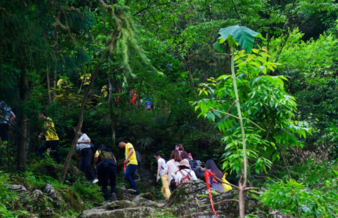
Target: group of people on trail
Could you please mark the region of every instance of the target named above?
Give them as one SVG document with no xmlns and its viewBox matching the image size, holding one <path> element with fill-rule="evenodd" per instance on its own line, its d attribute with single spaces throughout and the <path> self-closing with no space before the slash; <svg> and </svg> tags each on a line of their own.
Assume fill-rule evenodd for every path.
<svg viewBox="0 0 338 218">
<path fill-rule="evenodd" d="M 160 153 L 156 152 L 153 157 L 157 160 L 158 165 L 156 179 L 158 182 L 160 178 L 162 182 L 162 187 L 161 191 L 166 200 L 170 198 L 171 192 L 175 190 L 177 187 L 186 182 L 198 179 L 193 169 L 196 167 L 191 165 L 193 159 L 191 154 L 186 152 L 182 144 L 178 144 L 175 146 L 175 150 L 172 150 L 169 161 L 166 162 L 164 157 Z M 207 160 L 205 168 L 214 175 L 219 178 L 223 178 L 223 174 L 221 170 L 219 170 L 215 163 L 212 159 Z M 215 178 L 209 177 L 207 182 L 209 183 L 211 188 L 224 192 L 224 187 L 223 189 L 222 183 L 218 182 Z"/>
<path fill-rule="evenodd" d="M 104 144 L 100 144 L 95 153 L 94 147 L 89 136 L 79 128 L 76 134 L 77 128 L 74 128 L 74 132 L 78 137 L 76 148 L 80 153 L 80 157 L 79 170 L 84 172 L 86 179 L 94 183 L 98 183 L 101 187 L 105 200 L 110 201 L 111 199 L 116 200 L 117 193 L 116 188 L 117 162 L 111 149 L 107 148 Z M 154 154 L 158 164 L 156 177 L 156 181 L 162 180 L 162 187 L 161 191 L 166 200 L 168 199 L 173 191 L 182 184 L 189 181 L 196 180 L 205 175 L 197 172 L 195 162 L 191 154 L 186 152 L 182 144 L 177 144 L 171 153 L 169 161 L 166 161 L 164 157 L 158 152 Z M 39 119 L 44 122 L 43 125 L 44 129 L 38 136 L 39 139 L 45 139 L 42 145 L 39 146 L 38 151 L 41 158 L 45 159 L 46 150 L 49 155 L 53 157 L 57 163 L 61 163 L 61 158 L 59 154 L 58 144 L 60 139 L 53 120 L 42 110 L 39 115 Z M 135 180 L 135 171 L 137 170 L 139 163 L 134 146 L 129 142 L 123 139 L 121 139 L 116 142 L 120 149 L 124 149 L 125 153 L 124 168 L 124 176 L 130 186 L 129 192 L 136 195 L 139 193 Z M 2 112 L 0 118 L 5 118 L 6 123 L 3 121 L 0 122 L 2 140 L 7 140 L 6 136 L 2 130 L 15 120 L 15 116 L 9 107 L 3 107 L 5 112 Z M 217 167 L 214 161 L 210 159 L 206 161 L 205 168 L 218 178 L 222 178 L 223 174 Z M 210 184 L 211 188 L 216 189 L 223 192 L 224 186 L 212 177 L 208 177 L 206 182 Z M 94 168 L 90 165 L 94 159 Z M 108 191 L 108 185 L 110 185 L 111 191 Z"/>
<path fill-rule="evenodd" d="M 94 153 L 92 149 L 93 145 L 89 136 L 80 129 L 77 131 L 78 137 L 76 148 L 80 153 L 80 157 L 79 170 L 84 173 L 87 180 L 89 181 L 93 180 L 93 184 L 98 182 L 102 189 L 105 200 L 110 201 L 111 199 L 116 200 L 117 193 L 116 188 L 117 161 L 113 154 L 113 152 L 103 144 L 99 145 L 98 150 Z M 45 153 L 46 151 L 54 158 L 57 163 L 61 163 L 61 159 L 58 150 L 58 146 L 59 138 L 53 120 L 47 116 L 45 112 L 42 110 L 39 116 L 40 120 L 44 121 L 44 131 L 40 133 L 39 138 L 41 140 L 44 136 L 45 142 L 37 148 L 41 158 L 45 159 Z M 126 167 L 124 175 L 130 186 L 129 193 L 138 194 L 138 190 L 135 181 L 135 172 L 138 166 L 138 162 L 134 148 L 132 144 L 123 139 L 119 139 L 116 144 L 122 149 L 125 149 L 125 158 L 124 163 Z M 111 189 L 111 193 L 109 193 L 107 186 L 109 181 Z M 91 164 L 93 157 L 94 159 L 94 170 Z M 76 126 L 73 131 L 76 135 Z"/>
</svg>

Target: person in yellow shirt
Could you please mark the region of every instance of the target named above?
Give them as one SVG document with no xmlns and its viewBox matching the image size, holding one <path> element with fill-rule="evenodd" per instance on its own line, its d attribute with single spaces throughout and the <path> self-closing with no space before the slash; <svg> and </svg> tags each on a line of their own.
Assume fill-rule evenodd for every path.
<svg viewBox="0 0 338 218">
<path fill-rule="evenodd" d="M 124 163 L 127 166 L 124 175 L 128 182 L 130 186 L 130 190 L 129 188 L 128 191 L 137 195 L 138 194 L 138 190 L 136 184 L 134 180 L 135 174 L 135 172 L 138 166 L 138 163 L 135 150 L 132 144 L 123 139 L 119 139 L 117 142 L 118 146 L 122 149 L 124 148 L 125 150 L 125 158 Z"/>
<path fill-rule="evenodd" d="M 40 147 L 39 145 L 38 151 L 40 155 L 41 158 L 45 159 L 44 153 L 48 150 L 53 152 L 52 153 L 52 154 L 57 163 L 61 163 L 61 159 L 59 154 L 58 151 L 58 146 L 59 138 L 55 128 L 55 126 L 51 118 L 47 117 L 45 112 L 41 111 L 39 115 L 40 120 L 44 121 L 44 131 L 39 135 L 39 139 L 41 139 L 44 135 L 46 140 Z"/>
</svg>

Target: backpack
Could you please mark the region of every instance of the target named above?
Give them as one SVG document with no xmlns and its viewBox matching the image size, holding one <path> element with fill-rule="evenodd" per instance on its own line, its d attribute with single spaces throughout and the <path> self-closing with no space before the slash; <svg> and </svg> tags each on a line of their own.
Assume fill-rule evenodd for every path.
<svg viewBox="0 0 338 218">
<path fill-rule="evenodd" d="M 105 152 L 109 153 L 108 152 L 112 153 L 110 149 L 105 148 L 100 150 L 101 152 L 100 156 L 102 155 L 104 159 L 99 162 L 96 167 L 97 167 L 98 171 L 103 171 L 107 170 L 107 168 L 111 165 L 117 166 L 116 165 L 116 163 L 113 157 L 113 153 L 111 158 L 107 158 L 106 160 L 105 153 Z"/>
<path fill-rule="evenodd" d="M 193 170 L 193 168 L 198 168 L 198 166 L 203 166 L 202 162 L 199 160 L 189 160 L 189 164 Z"/>
<path fill-rule="evenodd" d="M 138 164 L 138 167 L 140 167 L 141 163 L 141 154 L 137 151 L 135 151 L 136 156 Z"/>
<path fill-rule="evenodd" d="M 180 185 L 186 182 L 192 181 L 193 180 L 192 177 L 188 171 L 186 171 L 187 173 L 188 174 L 184 176 L 184 175 L 181 170 L 179 171 L 177 171 L 181 173 L 182 177 L 180 181 Z"/>
<path fill-rule="evenodd" d="M 197 178 L 204 180 L 205 176 L 204 174 L 204 170 L 198 167 L 199 166 L 203 167 L 203 165 L 201 161 L 199 160 L 189 160 L 189 164 L 191 167 L 191 168 L 195 173 Z"/>
<path fill-rule="evenodd" d="M 230 185 L 222 183 L 222 185 L 224 192 L 226 192 L 232 190 L 232 187 Z M 222 180 L 224 182 L 230 183 L 226 180 L 227 173 L 224 173 Z"/>
</svg>

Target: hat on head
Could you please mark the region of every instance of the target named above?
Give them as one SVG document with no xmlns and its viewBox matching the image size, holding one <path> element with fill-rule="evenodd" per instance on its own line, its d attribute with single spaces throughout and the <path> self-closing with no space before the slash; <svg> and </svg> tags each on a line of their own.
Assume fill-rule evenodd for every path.
<svg viewBox="0 0 338 218">
<path fill-rule="evenodd" d="M 179 165 L 177 166 L 179 167 L 184 166 L 188 168 L 190 168 L 188 160 L 182 159 L 184 160 L 181 160 Z"/>
</svg>

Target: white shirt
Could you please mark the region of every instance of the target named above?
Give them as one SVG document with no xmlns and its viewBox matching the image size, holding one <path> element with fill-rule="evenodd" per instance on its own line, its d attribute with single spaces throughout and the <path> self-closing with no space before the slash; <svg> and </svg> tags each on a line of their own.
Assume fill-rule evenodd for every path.
<svg viewBox="0 0 338 218">
<path fill-rule="evenodd" d="M 9 122 L 5 121 L 8 120 L 9 120 L 12 114 L 14 114 L 9 106 L 3 101 L 1 101 L 0 104 L 0 115 L 2 116 L 7 120 L 3 120 L 5 119 L 0 118 L 0 124 L 6 124 Z"/>
<path fill-rule="evenodd" d="M 168 174 L 168 181 L 169 185 L 171 181 L 173 179 L 171 175 L 178 170 L 180 169 L 177 167 L 179 164 L 179 162 L 176 162 L 172 159 L 170 160 L 166 163 L 166 166 L 163 172 L 163 174 Z"/>
<path fill-rule="evenodd" d="M 82 134 L 78 140 L 78 142 L 80 142 L 91 141 L 89 137 L 84 133 L 82 133 Z M 80 143 L 76 145 L 76 149 L 79 150 L 81 150 L 85 148 L 90 148 L 90 144 L 82 144 Z"/>
<path fill-rule="evenodd" d="M 194 171 L 187 169 L 182 169 L 184 170 L 179 170 L 183 173 L 183 177 L 182 174 L 180 172 L 172 173 L 172 177 L 174 178 L 176 183 L 178 183 L 179 186 L 180 184 L 181 179 L 189 173 L 192 178 L 192 180 L 197 180 L 197 178 Z"/>
<path fill-rule="evenodd" d="M 161 177 L 164 173 L 164 169 L 166 168 L 166 164 L 164 159 L 163 158 L 159 158 L 158 161 L 158 163 L 162 164 L 161 165 L 160 175 Z"/>
</svg>

